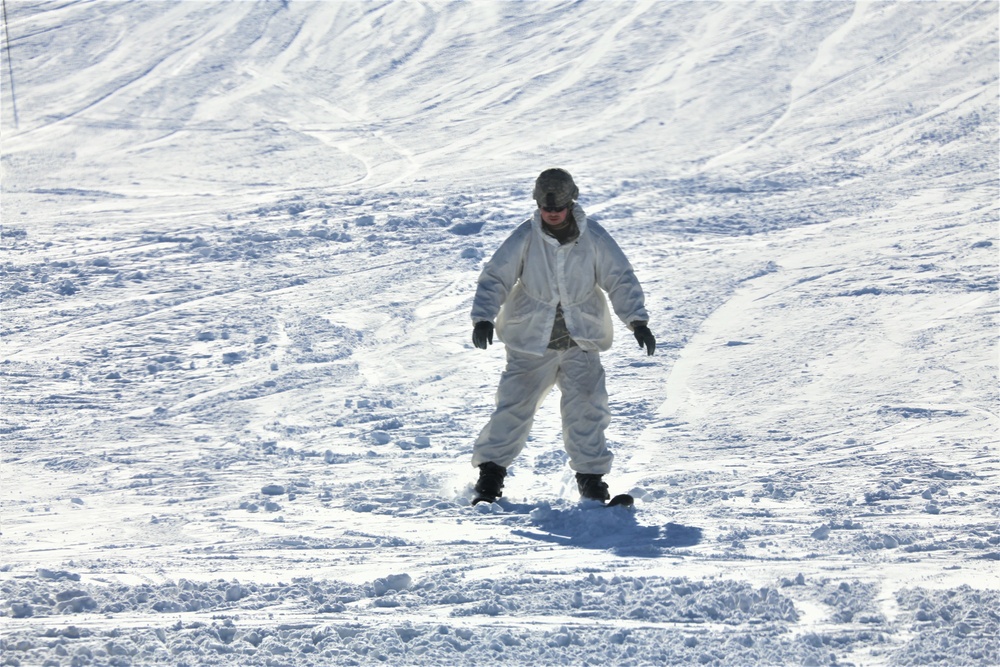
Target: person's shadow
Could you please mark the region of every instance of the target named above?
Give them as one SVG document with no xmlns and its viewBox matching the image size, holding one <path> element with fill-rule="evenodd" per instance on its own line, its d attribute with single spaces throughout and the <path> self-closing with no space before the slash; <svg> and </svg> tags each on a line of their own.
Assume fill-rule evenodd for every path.
<svg viewBox="0 0 1000 667">
<path fill-rule="evenodd" d="M 702 540 L 702 528 L 671 523 L 660 526 L 644 526 L 637 523 L 634 510 L 624 507 L 604 507 L 594 502 L 594 505 L 585 504 L 568 509 L 558 509 L 543 505 L 531 513 L 531 522 L 539 531 L 523 530 L 513 530 L 514 535 L 551 543 L 582 548 L 608 550 L 620 556 L 657 558 L 669 555 L 670 550 L 695 546 Z"/>
</svg>

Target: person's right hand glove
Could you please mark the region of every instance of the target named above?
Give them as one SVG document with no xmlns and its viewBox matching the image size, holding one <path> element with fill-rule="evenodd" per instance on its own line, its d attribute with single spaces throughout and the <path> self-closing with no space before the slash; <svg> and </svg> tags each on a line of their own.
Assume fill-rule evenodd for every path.
<svg viewBox="0 0 1000 667">
<path fill-rule="evenodd" d="M 478 348 L 487 350 L 487 346 L 493 342 L 493 337 L 494 325 L 488 321 L 479 321 L 474 325 L 474 329 L 472 337 L 474 345 Z"/>
<path fill-rule="evenodd" d="M 655 338 L 648 327 L 644 324 L 633 323 L 633 333 L 640 347 L 645 347 L 647 351 L 647 355 L 652 356 L 655 350 L 656 344 Z"/>
</svg>

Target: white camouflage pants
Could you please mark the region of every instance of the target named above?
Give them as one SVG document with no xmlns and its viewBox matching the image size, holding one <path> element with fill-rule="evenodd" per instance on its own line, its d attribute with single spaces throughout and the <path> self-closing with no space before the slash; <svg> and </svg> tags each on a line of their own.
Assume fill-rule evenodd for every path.
<svg viewBox="0 0 1000 667">
<path fill-rule="evenodd" d="M 561 391 L 561 410 L 564 446 L 570 458 L 570 466 L 573 471 L 590 474 L 608 474 L 614 456 L 607 448 L 604 433 L 610 421 L 610 412 L 604 372 L 598 352 L 586 352 L 574 346 L 565 350 L 549 350 L 541 357 L 507 350 L 507 364 L 499 383 L 496 396 L 496 409 L 475 443 L 472 462 L 474 466 L 490 461 L 507 468 L 524 448 L 537 410 L 554 385 Z"/>
</svg>

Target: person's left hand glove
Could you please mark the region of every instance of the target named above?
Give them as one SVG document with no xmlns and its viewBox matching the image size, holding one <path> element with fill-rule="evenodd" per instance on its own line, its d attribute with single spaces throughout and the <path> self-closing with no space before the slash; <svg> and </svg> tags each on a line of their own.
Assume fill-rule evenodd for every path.
<svg viewBox="0 0 1000 667">
<path fill-rule="evenodd" d="M 655 350 L 656 344 L 655 338 L 646 324 L 639 322 L 632 322 L 633 333 L 640 347 L 645 347 L 647 351 L 647 356 L 652 356 Z"/>
</svg>

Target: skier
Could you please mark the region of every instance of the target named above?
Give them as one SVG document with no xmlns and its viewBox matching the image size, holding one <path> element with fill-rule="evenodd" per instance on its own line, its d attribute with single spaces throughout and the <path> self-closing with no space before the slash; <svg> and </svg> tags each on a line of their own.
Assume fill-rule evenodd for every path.
<svg viewBox="0 0 1000 667">
<path fill-rule="evenodd" d="M 579 191 L 568 171 L 555 168 L 543 171 L 536 180 L 532 195 L 539 208 L 504 241 L 481 271 L 472 310 L 474 346 L 483 350 L 493 342 L 494 320 L 498 337 L 506 346 L 507 363 L 497 389 L 495 410 L 474 444 L 472 464 L 480 470 L 474 502 L 492 501 L 501 496 L 507 469 L 525 445 L 537 409 L 554 385 L 560 388 L 564 445 L 582 498 L 606 501 L 611 497 L 602 476 L 610 472 L 613 456 L 606 446 L 604 432 L 611 419 L 600 352 L 611 348 L 613 327 L 605 292 L 619 318 L 626 323 L 649 356 L 655 352 L 655 339 L 647 325 L 643 291 L 626 256 L 604 228 L 588 218 L 576 201 Z"/>
</svg>

